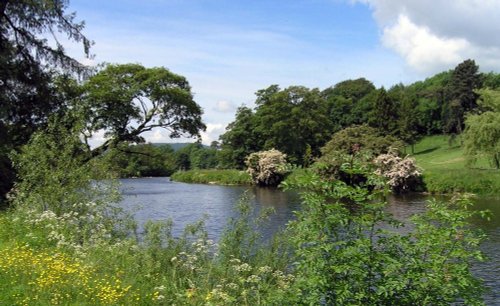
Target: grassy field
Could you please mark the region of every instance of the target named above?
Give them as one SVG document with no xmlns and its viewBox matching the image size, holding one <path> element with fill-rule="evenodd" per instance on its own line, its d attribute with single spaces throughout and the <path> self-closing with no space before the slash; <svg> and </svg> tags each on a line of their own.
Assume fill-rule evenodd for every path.
<svg viewBox="0 0 500 306">
<path fill-rule="evenodd" d="M 415 152 L 413 156 L 417 161 L 417 163 L 423 170 L 424 181 L 429 192 L 436 193 L 468 192 L 482 194 L 500 194 L 500 171 L 492 168 L 488 162 L 487 158 L 480 159 L 471 168 L 467 167 L 459 138 L 450 145 L 448 136 L 439 135 L 426 137 L 414 146 Z M 409 147 L 406 152 L 410 152 Z"/>
<path fill-rule="evenodd" d="M 252 184 L 251 177 L 247 172 L 233 169 L 224 170 L 214 169 L 207 169 L 203 170 L 178 171 L 171 176 L 172 181 L 176 181 L 190 183 L 219 184 L 217 185 L 248 185 Z"/>
</svg>

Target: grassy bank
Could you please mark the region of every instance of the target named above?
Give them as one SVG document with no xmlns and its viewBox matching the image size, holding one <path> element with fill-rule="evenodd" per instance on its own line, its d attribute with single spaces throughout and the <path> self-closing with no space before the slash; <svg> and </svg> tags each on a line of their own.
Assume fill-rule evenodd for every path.
<svg viewBox="0 0 500 306">
<path fill-rule="evenodd" d="M 248 185 L 252 184 L 251 177 L 247 172 L 233 169 L 226 170 L 211 169 L 207 170 L 199 170 L 179 171 L 175 173 L 171 176 L 171 180 L 180 182 L 193 183 L 213 184 L 224 185 Z"/>
<path fill-rule="evenodd" d="M 479 159 L 475 165 L 471 168 L 466 167 L 466 162 L 463 153 L 459 138 L 451 146 L 448 142 L 449 136 L 440 135 L 426 137 L 416 144 L 413 156 L 417 161 L 418 165 L 423 169 L 423 176 L 428 192 L 437 193 L 468 192 L 480 194 L 500 194 L 500 171 L 492 168 L 489 164 L 486 158 Z M 406 152 L 410 152 L 409 147 Z"/>
<path fill-rule="evenodd" d="M 256 305 L 277 304 L 281 301 L 286 301 L 286 294 L 294 278 L 286 272 L 287 258 L 282 253 L 280 244 L 257 245 L 253 229 L 257 227 L 253 222 L 252 211 L 247 203 L 240 204 L 239 219 L 229 224 L 219 246 L 206 238 L 207 234 L 202 227 L 193 225 L 180 237 L 172 238 L 169 223 L 147 223 L 142 243 L 130 238 L 111 237 L 110 233 L 94 233 L 91 240 L 79 242 L 71 230 L 75 220 L 84 225 L 86 216 L 70 213 L 58 217 L 51 212 L 22 214 L 18 212 L 0 212 L 0 305 Z"/>
</svg>

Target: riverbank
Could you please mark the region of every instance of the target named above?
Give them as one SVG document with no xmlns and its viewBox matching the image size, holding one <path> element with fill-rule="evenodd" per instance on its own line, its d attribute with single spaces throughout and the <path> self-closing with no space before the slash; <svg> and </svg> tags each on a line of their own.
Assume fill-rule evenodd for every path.
<svg viewBox="0 0 500 306">
<path fill-rule="evenodd" d="M 466 167 L 466 162 L 463 153 L 463 149 L 460 145 L 460 139 L 455 140 L 454 143 L 449 144 L 449 136 L 443 135 L 425 137 L 414 146 L 415 152 L 411 156 L 415 158 L 418 164 L 423 170 L 423 179 L 427 191 L 431 193 L 442 193 L 465 192 L 487 195 L 500 194 L 500 171 L 490 166 L 486 157 L 480 158 L 475 165 L 471 168 Z M 410 152 L 410 148 L 407 148 L 407 152 Z"/>
<path fill-rule="evenodd" d="M 422 168 L 425 190 L 430 193 L 437 194 L 460 192 L 465 192 L 483 195 L 500 195 L 500 171 L 491 167 L 486 157 L 480 158 L 472 168 L 467 167 L 462 147 L 460 145 L 460 139 L 456 139 L 453 143 L 449 144 L 449 135 L 436 135 L 422 138 L 414 147 L 414 153 L 410 154 L 411 148 L 407 147 L 406 152 L 416 159 L 418 166 Z M 244 171 L 234 170 L 222 170 L 212 169 L 210 170 L 193 170 L 176 172 L 171 176 L 171 180 L 181 182 L 226 185 L 251 185 L 252 181 L 249 174 Z M 296 169 L 285 180 L 292 183 L 304 173 L 305 169 Z"/>
<path fill-rule="evenodd" d="M 251 185 L 252 181 L 250 176 L 247 172 L 239 170 L 233 169 L 227 169 L 223 170 L 217 169 L 199 169 L 197 170 L 179 171 L 174 173 L 170 178 L 174 181 L 189 183 L 215 184 L 220 185 Z"/>
<path fill-rule="evenodd" d="M 0 212 L 0 305 L 210 305 L 257 305 L 286 303 L 289 288 L 292 284 L 293 276 L 285 271 L 288 264 L 280 245 L 268 244 L 257 245 L 251 238 L 256 227 L 250 217 L 252 210 L 245 202 L 239 205 L 239 219 L 228 223 L 225 233 L 221 238 L 225 243 L 218 246 L 210 239 L 202 224 L 189 226 L 180 236 L 173 238 L 169 221 L 148 223 L 140 240 L 130 235 L 109 231 L 101 224 L 112 220 L 112 230 L 126 225 L 117 219 L 99 220 L 99 214 L 91 214 L 92 219 L 85 214 L 80 215 L 76 210 L 59 216 L 51 211 L 41 213 L 14 211 Z"/>
</svg>

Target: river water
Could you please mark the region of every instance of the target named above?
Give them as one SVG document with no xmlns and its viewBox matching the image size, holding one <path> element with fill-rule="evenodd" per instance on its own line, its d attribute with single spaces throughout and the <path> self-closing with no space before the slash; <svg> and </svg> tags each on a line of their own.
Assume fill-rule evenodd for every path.
<svg viewBox="0 0 500 306">
<path fill-rule="evenodd" d="M 272 208 L 276 211 L 270 218 L 269 226 L 264 229 L 264 235 L 270 235 L 286 225 L 288 221 L 295 217 L 293 212 L 300 209 L 300 198 L 296 192 L 285 192 L 272 188 L 191 184 L 172 182 L 167 178 L 141 178 L 137 179 L 121 179 L 123 199 L 122 204 L 125 209 L 132 212 L 141 229 L 143 224 L 150 220 L 166 220 L 170 219 L 174 222 L 172 235 L 177 236 L 181 234 L 185 226 L 206 217 L 205 225 L 211 239 L 217 240 L 222 233 L 228 220 L 236 216 L 235 208 L 239 200 L 244 196 L 248 198 L 255 210 L 256 215 L 265 208 Z M 480 198 L 475 200 L 474 209 L 482 210 L 487 209 L 493 213 L 490 221 L 478 218 L 471 221 L 473 226 L 482 230 L 488 235 L 488 239 L 482 244 L 482 250 L 490 259 L 486 262 L 475 264 L 473 268 L 475 274 L 483 279 L 490 291 L 485 297 L 487 305 L 500 305 L 500 198 Z M 402 196 L 392 196 L 389 200 L 388 210 L 399 220 L 404 220 L 416 213 L 421 212 L 425 209 L 425 202 L 429 197 L 419 194 L 413 194 Z"/>
</svg>

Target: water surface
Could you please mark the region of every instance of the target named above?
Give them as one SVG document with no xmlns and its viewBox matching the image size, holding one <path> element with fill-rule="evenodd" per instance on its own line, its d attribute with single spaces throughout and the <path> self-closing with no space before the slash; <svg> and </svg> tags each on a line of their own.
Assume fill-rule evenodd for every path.
<svg viewBox="0 0 500 306">
<path fill-rule="evenodd" d="M 172 182 L 167 178 L 141 178 L 137 179 L 121 179 L 124 198 L 122 204 L 127 210 L 134 212 L 134 216 L 140 227 L 149 220 L 166 220 L 170 219 L 174 221 L 173 236 L 179 236 L 186 225 L 207 217 L 206 226 L 210 238 L 217 240 L 222 233 L 228 220 L 236 216 L 235 207 L 242 196 L 246 195 L 254 208 L 256 214 L 266 208 L 274 208 L 276 214 L 271 216 L 270 225 L 262 230 L 265 236 L 270 236 L 294 217 L 294 211 L 300 210 L 300 200 L 298 194 L 294 192 L 286 192 L 273 188 L 266 188 L 234 186 L 223 186 Z M 471 220 L 473 226 L 484 231 L 488 235 L 488 239 L 480 247 L 489 258 L 488 262 L 474 264 L 473 272 L 483 279 L 490 291 L 485 297 L 487 305 L 500 305 L 500 198 L 477 198 L 473 209 L 481 210 L 488 209 L 493 213 L 490 221 L 479 218 Z M 425 211 L 425 203 L 430 197 L 420 194 L 412 194 L 403 196 L 390 196 L 387 209 L 398 220 L 405 221 L 413 214 Z"/>
</svg>

